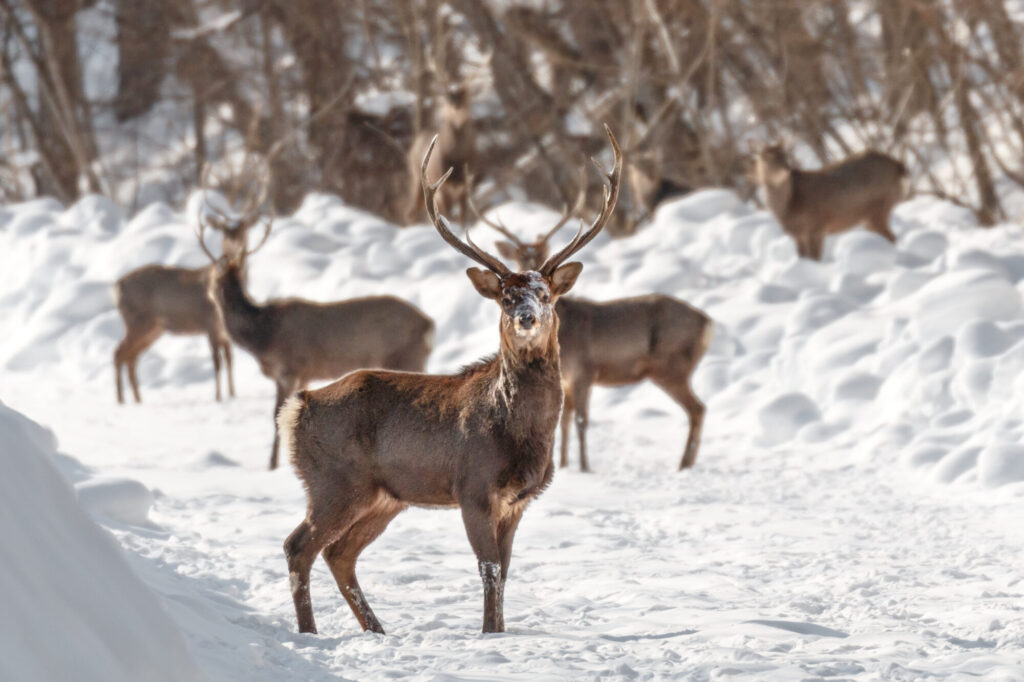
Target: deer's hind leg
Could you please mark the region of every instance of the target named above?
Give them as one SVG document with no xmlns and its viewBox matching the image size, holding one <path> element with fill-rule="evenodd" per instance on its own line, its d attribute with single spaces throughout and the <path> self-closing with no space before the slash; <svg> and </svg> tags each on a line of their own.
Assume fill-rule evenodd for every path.
<svg viewBox="0 0 1024 682">
<path fill-rule="evenodd" d="M 233 360 L 231 344 L 230 340 L 222 339 L 220 343 L 220 349 L 222 354 L 226 372 L 229 396 L 235 398 L 235 390 L 233 380 Z"/>
<path fill-rule="evenodd" d="M 568 451 L 569 449 L 570 427 L 575 410 L 573 396 L 570 389 L 566 388 L 564 392 L 564 400 L 560 419 L 561 435 L 560 458 L 559 467 L 563 468 L 567 467 L 569 463 Z"/>
<path fill-rule="evenodd" d="M 872 213 L 869 217 L 866 224 L 867 229 L 878 234 L 894 244 L 896 243 L 896 238 L 889 225 L 889 217 L 892 209 L 892 205 L 887 205 Z"/>
<path fill-rule="evenodd" d="M 342 594 L 363 630 L 384 634 L 384 630 L 368 603 L 356 577 L 355 566 L 361 552 L 379 536 L 393 519 L 403 510 L 405 506 L 392 500 L 375 505 L 373 509 L 354 523 L 342 537 L 328 545 L 323 551 L 323 556 L 329 567 Z"/>
<path fill-rule="evenodd" d="M 222 401 L 220 376 L 221 370 L 221 342 L 219 337 L 215 334 L 208 334 L 208 340 L 214 367 L 215 385 L 215 400 L 218 402 Z"/>
<path fill-rule="evenodd" d="M 686 411 L 689 422 L 689 431 L 683 455 L 679 466 L 679 470 L 692 467 L 695 463 L 700 443 L 703 422 L 706 409 L 704 405 L 694 393 L 690 384 L 691 371 L 678 370 L 666 376 L 651 379 Z"/>
<path fill-rule="evenodd" d="M 127 367 L 128 378 L 136 403 L 141 403 L 141 399 L 136 372 L 136 367 L 139 356 L 159 338 L 163 330 L 154 322 L 144 323 L 144 324 L 128 326 L 125 338 L 120 343 L 115 351 L 114 356 L 118 402 L 123 404 L 122 375 L 122 368 Z"/>
<path fill-rule="evenodd" d="M 300 633 L 317 633 L 312 609 L 309 585 L 311 567 L 318 553 L 327 545 L 334 542 L 346 532 L 365 506 L 359 504 L 357 494 L 342 492 L 331 498 L 324 506 L 311 504 L 306 517 L 286 539 L 284 549 L 288 565 L 290 586 Z M 344 491 L 344 483 L 339 487 Z"/>
</svg>

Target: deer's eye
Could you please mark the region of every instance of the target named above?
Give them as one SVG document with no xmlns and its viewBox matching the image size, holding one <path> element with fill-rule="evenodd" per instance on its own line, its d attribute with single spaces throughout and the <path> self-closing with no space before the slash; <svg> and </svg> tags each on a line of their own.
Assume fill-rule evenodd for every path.
<svg viewBox="0 0 1024 682">
<path fill-rule="evenodd" d="M 550 299 L 549 293 L 543 292 L 540 295 L 540 301 L 543 303 L 548 303 Z"/>
<path fill-rule="evenodd" d="M 503 307 L 507 308 L 512 306 L 513 302 L 511 298 L 506 296 L 502 298 L 502 303 Z"/>
</svg>

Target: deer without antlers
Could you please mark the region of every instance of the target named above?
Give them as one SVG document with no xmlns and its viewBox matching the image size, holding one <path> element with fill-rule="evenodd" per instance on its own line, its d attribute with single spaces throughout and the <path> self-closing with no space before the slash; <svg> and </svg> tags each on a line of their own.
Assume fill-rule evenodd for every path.
<svg viewBox="0 0 1024 682">
<path fill-rule="evenodd" d="M 468 90 L 464 85 L 450 87 L 445 96 L 445 103 L 439 114 L 440 126 L 437 141 L 438 154 L 430 159 L 430 173 L 435 176 L 440 174 L 444 168 L 450 168 L 450 177 L 440 190 L 439 209 L 443 212 L 450 211 L 457 205 L 459 209 L 459 221 L 464 225 L 467 219 L 467 200 L 471 189 L 466 169 L 474 165 L 476 158 L 476 137 L 470 109 Z M 405 211 L 406 224 L 411 224 L 419 218 L 425 209 L 420 183 L 420 165 L 425 151 L 432 142 L 430 134 L 422 130 L 415 139 L 407 155 L 407 164 L 410 189 Z"/>
<path fill-rule="evenodd" d="M 242 262 L 265 242 L 271 230 L 269 221 L 264 237 L 256 248 L 241 255 L 216 257 L 206 248 L 202 223 L 198 235 L 201 247 L 214 264 L 209 284 L 209 294 L 220 311 L 231 339 L 255 357 L 263 374 L 274 381 L 277 391 L 274 409 L 274 437 L 269 468 L 276 469 L 278 461 L 279 437 L 276 415 L 287 397 L 316 380 L 332 380 L 358 368 L 375 367 L 422 372 L 432 347 L 434 322 L 412 304 L 392 296 L 366 297 L 331 303 L 319 303 L 296 298 L 270 300 L 261 305 L 253 302 L 247 293 L 241 272 Z"/>
<path fill-rule="evenodd" d="M 553 477 L 552 447 L 562 394 L 559 369 L 558 320 L 553 303 L 573 286 L 583 266 L 579 262 L 564 262 L 593 239 L 609 219 L 617 199 L 621 173 L 621 155 L 611 131 L 607 133 L 615 153 L 615 167 L 607 177 L 603 208 L 590 226 L 533 272 L 513 272 L 495 257 L 453 235 L 437 208 L 436 193 L 449 174 L 432 184 L 427 177 L 433 143 L 421 163 L 421 181 L 430 220 L 446 243 L 484 267 L 467 269 L 468 277 L 482 297 L 496 301 L 501 309 L 499 353 L 450 376 L 359 370 L 324 388 L 300 392 L 286 403 L 277 420 L 291 451 L 291 460 L 307 491 L 307 516 L 284 543 L 299 631 L 316 632 L 309 590 L 310 567 L 321 549 L 343 595 L 363 629 L 384 632 L 355 579 L 357 557 L 408 505 L 459 507 L 477 563 L 484 590 L 483 632 L 503 632 L 503 591 L 508 572 L 514 534 L 526 505 L 543 491 Z"/>
<path fill-rule="evenodd" d="M 231 342 L 219 313 L 208 295 L 208 284 L 212 266 L 200 268 L 180 268 L 153 264 L 139 268 L 118 279 L 114 286 L 115 302 L 125 324 L 125 336 L 115 350 L 114 359 L 118 403 L 124 403 L 122 376 L 126 367 L 130 385 L 136 402 L 141 402 L 136 372 L 138 357 L 165 332 L 175 334 L 205 334 L 209 341 L 214 367 L 216 401 L 221 399 L 220 373 L 222 359 L 226 372 L 229 396 L 234 397 Z M 229 216 L 209 206 L 205 206 L 208 214 L 201 213 L 200 220 L 207 220 L 211 227 L 222 233 L 222 247 L 226 253 L 239 256 L 240 277 L 244 277 L 245 245 L 248 231 L 259 218 L 260 207 L 266 196 L 267 186 L 265 182 L 258 193 L 250 197 L 239 216 Z"/>
<path fill-rule="evenodd" d="M 570 421 L 575 422 L 579 443 L 581 471 L 589 471 L 586 437 L 589 420 L 589 400 L 592 386 L 622 386 L 649 379 L 663 390 L 686 411 L 689 421 L 689 432 L 679 470 L 693 466 L 699 449 L 705 406 L 692 391 L 690 380 L 713 337 L 713 323 L 705 313 L 682 301 L 665 295 L 650 295 L 602 302 L 572 297 L 560 298 L 555 307 L 561 323 L 558 336 L 561 353 L 561 370 L 565 396 L 561 419 L 560 467 L 568 466 L 569 432 Z M 484 221 L 513 239 L 515 243 L 497 242 L 503 253 L 525 269 L 536 268 L 547 256 L 547 242 L 551 235 L 571 217 L 571 211 L 548 233 L 532 244 L 524 244 L 498 223 Z"/>
<path fill-rule="evenodd" d="M 757 180 L 764 186 L 768 206 L 785 231 L 796 241 L 798 256 L 820 260 L 825 237 L 865 223 L 868 229 L 895 243 L 895 237 L 889 227 L 889 215 L 903 195 L 902 181 L 908 171 L 902 163 L 882 153 L 867 151 L 816 171 L 806 171 L 792 168 L 782 145 L 776 144 L 762 149 L 755 157 Z"/>
</svg>

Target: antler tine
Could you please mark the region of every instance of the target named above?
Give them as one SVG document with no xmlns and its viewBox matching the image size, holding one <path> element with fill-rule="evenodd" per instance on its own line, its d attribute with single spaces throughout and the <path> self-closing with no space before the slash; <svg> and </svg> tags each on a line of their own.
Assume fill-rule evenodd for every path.
<svg viewBox="0 0 1024 682">
<path fill-rule="evenodd" d="M 254 201 L 251 197 L 247 199 L 245 206 L 241 213 L 240 222 L 245 225 L 253 222 L 258 215 L 269 193 L 270 179 L 269 169 L 263 166 L 262 171 L 259 175 L 260 188 Z"/>
<path fill-rule="evenodd" d="M 575 203 L 572 209 L 566 213 L 563 217 L 557 224 L 541 237 L 541 241 L 546 242 L 562 227 L 574 216 L 579 214 L 585 204 L 586 196 L 586 167 L 584 166 L 581 175 L 580 189 Z"/>
<path fill-rule="evenodd" d="M 245 258 L 253 255 L 265 244 L 271 231 L 274 220 L 272 215 L 266 222 L 264 234 L 261 239 L 255 247 L 251 249 L 247 248 L 243 249 L 243 254 Z"/>
<path fill-rule="evenodd" d="M 216 215 L 218 224 L 211 225 L 212 229 L 222 230 L 223 224 L 230 219 L 224 213 L 207 201 L 207 194 L 210 190 L 210 185 L 209 181 L 212 167 L 210 163 L 206 163 L 200 181 L 200 187 L 202 194 L 202 203 L 198 212 L 198 220 L 206 226 L 206 210 Z"/>
<path fill-rule="evenodd" d="M 201 248 L 208 258 L 214 263 L 218 261 L 217 257 L 214 256 L 205 244 L 205 231 L 206 225 L 200 211 L 200 217 L 197 225 L 195 231 L 197 237 Z"/>
<path fill-rule="evenodd" d="M 447 220 L 438 213 L 436 202 L 436 192 L 455 169 L 451 168 L 434 183 L 430 183 L 427 177 L 427 169 L 429 160 L 439 137 L 435 135 L 426 152 L 421 165 L 421 182 L 428 215 L 436 229 L 444 240 L 456 250 L 501 276 L 510 274 L 509 270 L 501 261 L 485 252 L 477 247 L 468 245 L 462 241 L 451 232 Z"/>
<path fill-rule="evenodd" d="M 488 219 L 480 212 L 471 196 L 468 196 L 467 199 L 469 206 L 478 219 L 483 222 L 488 226 L 512 240 L 518 246 L 524 246 L 524 244 L 515 234 L 510 231 L 501 223 L 500 218 L 495 222 Z M 470 186 L 467 182 L 467 186 Z"/>
<path fill-rule="evenodd" d="M 596 160 L 591 159 L 601 173 L 605 181 L 603 206 L 599 214 L 589 228 L 584 232 L 582 226 L 572 241 L 560 251 L 547 259 L 538 271 L 542 274 L 550 276 L 558 266 L 592 240 L 597 235 L 607 222 L 616 204 L 620 186 L 622 166 L 622 152 L 607 123 L 604 127 L 612 147 L 614 156 L 614 165 L 611 173 L 606 173 Z"/>
</svg>

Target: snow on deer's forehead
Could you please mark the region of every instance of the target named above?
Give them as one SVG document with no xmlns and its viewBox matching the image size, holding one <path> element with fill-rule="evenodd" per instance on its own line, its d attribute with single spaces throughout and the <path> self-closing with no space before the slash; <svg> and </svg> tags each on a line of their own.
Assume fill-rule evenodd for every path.
<svg viewBox="0 0 1024 682">
<path fill-rule="evenodd" d="M 510 275 L 506 280 L 504 284 L 504 288 L 507 293 L 524 295 L 538 297 L 542 294 L 550 294 L 550 289 L 544 276 L 537 272 L 532 271 Z"/>
</svg>

